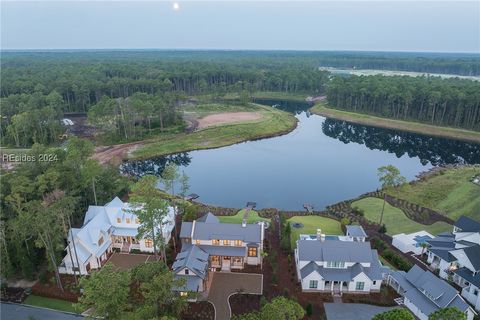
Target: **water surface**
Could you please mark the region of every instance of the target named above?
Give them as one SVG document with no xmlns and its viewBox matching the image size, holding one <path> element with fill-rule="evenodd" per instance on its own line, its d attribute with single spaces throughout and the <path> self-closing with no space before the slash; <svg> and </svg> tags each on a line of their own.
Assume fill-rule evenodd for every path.
<svg viewBox="0 0 480 320">
<path fill-rule="evenodd" d="M 273 207 L 288 210 L 302 210 L 304 203 L 314 204 L 315 209 L 321 209 L 330 204 L 355 197 L 379 187 L 377 172 L 378 167 L 391 164 L 399 168 L 402 174 L 409 180 L 414 179 L 417 174 L 434 166 L 449 164 L 480 163 L 480 145 L 466 142 L 355 124 L 311 114 L 307 111 L 308 103 L 267 100 L 260 100 L 263 104 L 273 105 L 293 113 L 299 120 L 298 127 L 290 133 L 283 136 L 242 143 L 217 149 L 196 151 L 140 161 L 133 161 L 124 164 L 120 170 L 134 175 L 153 174 L 159 175 L 168 161 L 178 163 L 190 178 L 190 191 L 200 195 L 199 201 L 210 204 L 231 207 L 244 207 L 247 201 L 256 201 L 259 208 Z"/>
</svg>

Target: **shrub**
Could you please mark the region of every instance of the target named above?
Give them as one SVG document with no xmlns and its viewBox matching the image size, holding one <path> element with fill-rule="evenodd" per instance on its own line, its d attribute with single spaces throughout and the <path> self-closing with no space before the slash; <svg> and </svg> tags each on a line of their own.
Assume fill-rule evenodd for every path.
<svg viewBox="0 0 480 320">
<path fill-rule="evenodd" d="M 45 271 L 41 271 L 39 275 L 39 279 L 40 283 L 45 284 L 48 282 L 48 277 Z"/>
<path fill-rule="evenodd" d="M 385 234 L 387 231 L 387 229 L 384 223 L 379 229 L 378 232 L 382 234 Z"/>
<path fill-rule="evenodd" d="M 313 313 L 313 307 L 311 303 L 308 303 L 305 309 L 306 311 L 307 316 L 311 316 Z"/>
</svg>

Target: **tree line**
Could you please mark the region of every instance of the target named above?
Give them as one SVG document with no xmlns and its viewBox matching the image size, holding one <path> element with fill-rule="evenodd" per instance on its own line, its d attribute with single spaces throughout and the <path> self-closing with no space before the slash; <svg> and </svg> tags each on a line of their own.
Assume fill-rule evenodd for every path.
<svg viewBox="0 0 480 320">
<path fill-rule="evenodd" d="M 434 125 L 457 127 L 476 131 L 480 130 L 480 82 L 453 78 L 447 79 L 437 77 L 377 76 L 362 76 L 336 77 L 328 84 L 327 93 L 328 102 L 333 107 L 345 110 L 376 115 L 396 119 L 417 121 Z"/>
<path fill-rule="evenodd" d="M 73 137 L 68 140 L 64 148 L 48 148 L 36 143 L 27 154 L 34 161 L 18 163 L 12 171 L 2 172 L 0 195 L 0 223 L 1 273 L 5 278 L 16 274 L 28 279 L 34 279 L 46 263 L 49 271 L 54 272 L 59 283 L 57 268 L 63 257 L 68 232 L 71 226 L 76 227 L 81 226 L 88 205 L 95 204 L 101 205 L 111 200 L 114 195 L 121 195 L 127 191 L 130 184 L 128 179 L 120 175 L 116 167 L 103 167 L 96 161 L 89 158 L 93 152 L 93 146 L 90 142 Z M 40 161 L 40 155 L 51 154 L 50 161 Z"/>
</svg>

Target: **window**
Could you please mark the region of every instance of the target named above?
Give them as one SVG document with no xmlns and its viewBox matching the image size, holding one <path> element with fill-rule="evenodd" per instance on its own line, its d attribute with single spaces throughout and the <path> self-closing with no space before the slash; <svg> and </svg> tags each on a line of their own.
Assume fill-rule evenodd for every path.
<svg viewBox="0 0 480 320">
<path fill-rule="evenodd" d="M 131 223 L 131 219 L 130 218 L 126 218 L 126 223 L 129 224 Z"/>
<path fill-rule="evenodd" d="M 317 289 L 318 285 L 318 281 L 316 280 L 310 280 L 309 284 L 309 288 L 312 289 Z"/>
<path fill-rule="evenodd" d="M 212 256 L 211 259 L 212 264 L 219 264 L 220 261 L 219 256 Z"/>
<path fill-rule="evenodd" d="M 366 283 L 362 282 L 357 282 L 356 285 L 356 290 L 361 291 L 365 290 L 364 289 L 364 284 Z"/>
<path fill-rule="evenodd" d="M 242 241 L 240 240 L 235 240 L 234 243 L 235 246 L 242 246 Z"/>
<path fill-rule="evenodd" d="M 117 223 L 122 223 L 122 219 L 118 217 L 117 218 Z"/>
<path fill-rule="evenodd" d="M 220 240 L 218 239 L 214 239 L 213 241 L 212 239 L 212 244 L 215 245 L 220 245 Z"/>
<path fill-rule="evenodd" d="M 195 243 L 198 245 L 200 245 L 200 240 L 196 240 Z"/>
<path fill-rule="evenodd" d="M 255 247 L 249 247 L 248 250 L 248 256 L 251 257 L 257 257 L 257 248 Z"/>
<path fill-rule="evenodd" d="M 345 266 L 345 262 L 337 261 L 330 261 L 328 262 L 327 263 L 327 268 L 344 268 Z"/>
<path fill-rule="evenodd" d="M 104 240 L 103 236 L 101 236 L 98 241 L 98 246 L 101 246 L 103 244 Z"/>
<path fill-rule="evenodd" d="M 240 265 L 244 262 L 242 261 L 243 259 L 239 257 L 233 257 L 232 260 L 233 264 L 238 265 Z"/>
<path fill-rule="evenodd" d="M 136 224 L 140 224 L 140 219 L 138 218 L 136 218 L 135 221 Z"/>
<path fill-rule="evenodd" d="M 185 275 L 189 275 L 189 269 L 185 269 Z"/>
<path fill-rule="evenodd" d="M 145 247 L 148 248 L 152 248 L 153 246 L 153 241 L 150 239 L 145 239 Z"/>
<path fill-rule="evenodd" d="M 373 281 L 373 285 L 376 285 L 376 282 L 378 281 Z"/>
<path fill-rule="evenodd" d="M 473 294 L 476 296 L 478 296 L 479 292 L 477 289 L 474 289 Z"/>
<path fill-rule="evenodd" d="M 184 297 L 188 296 L 188 293 L 186 292 L 180 292 L 180 296 Z"/>
<path fill-rule="evenodd" d="M 228 246 L 230 246 L 230 240 L 223 240 L 223 245 Z"/>
</svg>

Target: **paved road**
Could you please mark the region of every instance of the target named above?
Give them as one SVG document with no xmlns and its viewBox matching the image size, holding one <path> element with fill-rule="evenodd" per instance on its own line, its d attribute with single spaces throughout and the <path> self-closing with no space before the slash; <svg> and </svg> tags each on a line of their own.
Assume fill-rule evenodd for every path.
<svg viewBox="0 0 480 320">
<path fill-rule="evenodd" d="M 81 320 L 85 318 L 83 316 L 70 314 L 31 306 L 17 304 L 1 303 L 0 306 L 0 316 L 1 320 Z"/>
<path fill-rule="evenodd" d="M 341 303 L 324 303 L 326 314 L 328 320 L 371 320 L 376 314 L 391 310 L 397 307 L 381 307 L 365 304 Z"/>
<path fill-rule="evenodd" d="M 229 303 L 229 298 L 231 295 L 239 292 L 247 294 L 262 294 L 263 288 L 263 275 L 259 274 L 253 274 L 230 272 L 214 272 L 213 277 L 208 296 L 208 301 L 214 305 L 215 313 L 215 320 L 227 320 L 231 318 L 231 311 Z"/>
</svg>

